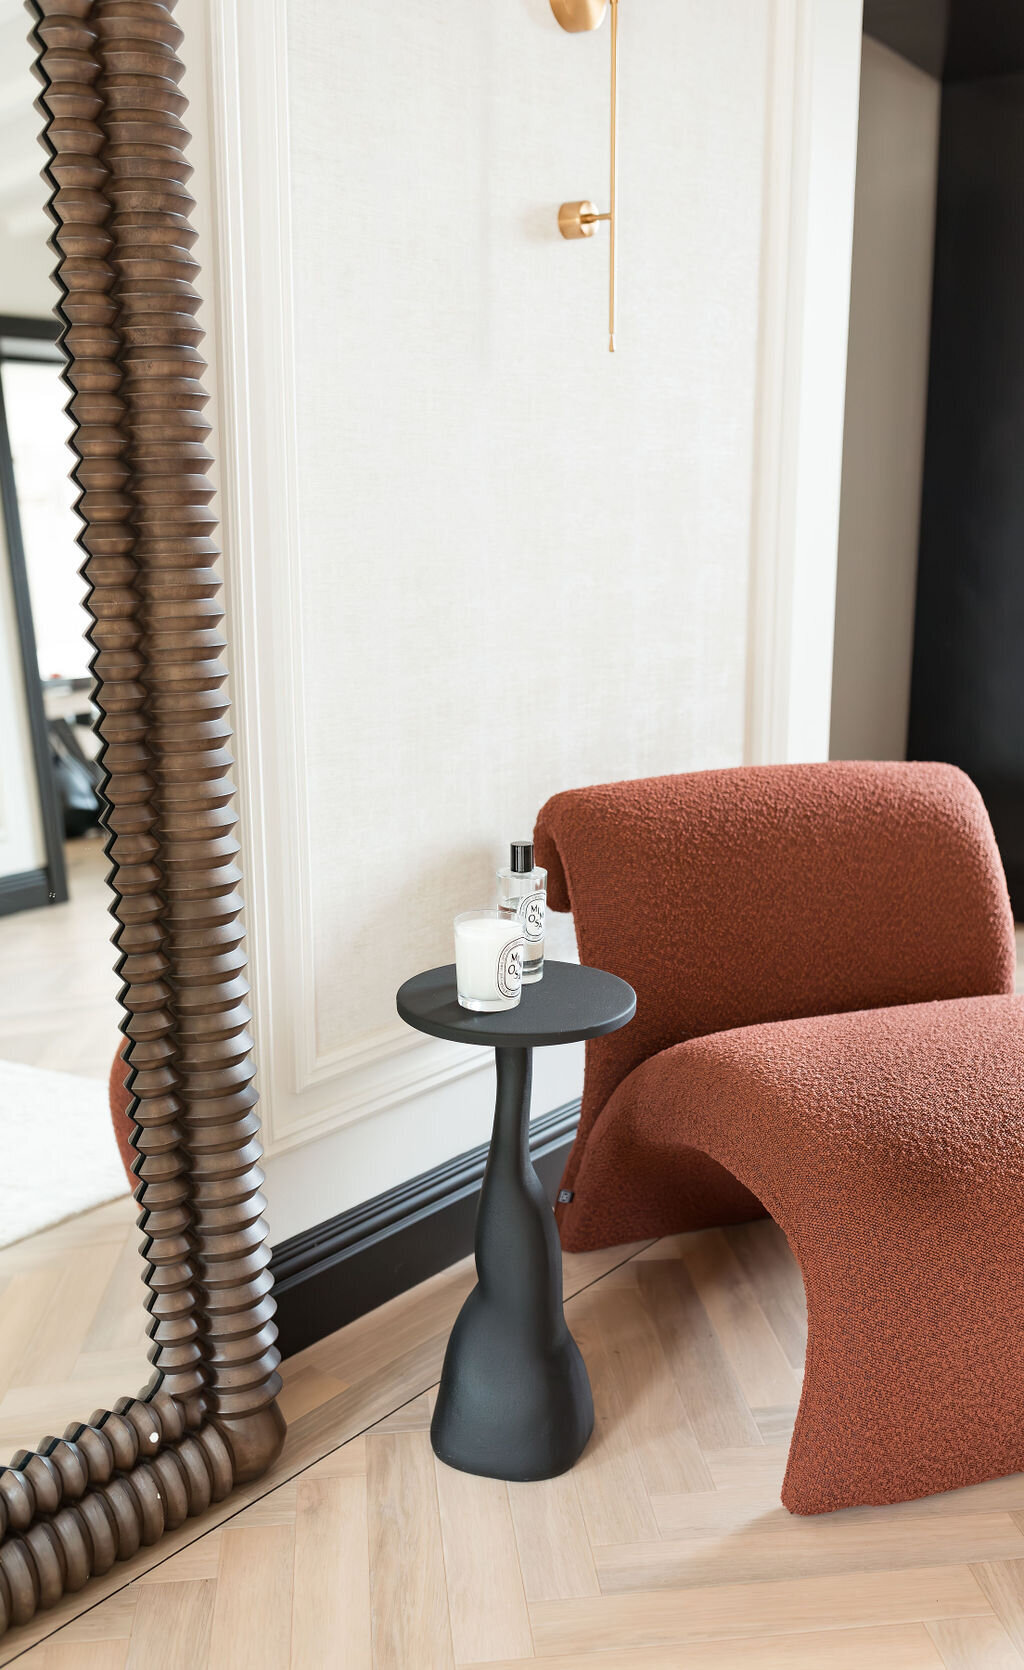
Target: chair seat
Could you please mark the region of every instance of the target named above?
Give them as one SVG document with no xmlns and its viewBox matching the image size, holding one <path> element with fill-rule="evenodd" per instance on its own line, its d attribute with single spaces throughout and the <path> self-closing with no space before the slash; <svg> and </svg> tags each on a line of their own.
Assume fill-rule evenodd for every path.
<svg viewBox="0 0 1024 1670">
<path fill-rule="evenodd" d="M 1024 997 L 996 996 L 942 1001 L 749 1026 L 680 1043 L 645 1061 L 620 1084 L 595 1121 L 575 1179 L 571 1244 L 605 1243 L 735 1221 L 767 1209 L 785 1231 L 803 1273 L 808 1303 L 808 1357 L 783 1499 L 796 1512 L 817 1512 L 858 1503 L 902 1500 L 1024 1469 Z M 723 1180 L 733 1193 L 723 1214 Z"/>
<path fill-rule="evenodd" d="M 606 1244 L 724 1221 L 716 1200 L 711 1218 L 702 1217 L 699 1182 L 680 1174 L 679 1154 L 701 1148 L 741 1178 L 773 1217 L 791 1189 L 793 1164 L 799 1156 L 802 1216 L 815 1200 L 827 1213 L 837 1179 L 872 1199 L 885 1178 L 894 1208 L 901 1196 L 908 1211 L 927 1203 L 927 1188 L 941 1175 L 950 1187 L 981 1186 L 1015 1197 L 1024 1187 L 1024 996 L 998 996 L 943 1001 L 762 1024 L 697 1038 L 661 1051 L 633 1071 L 614 1092 L 597 1120 L 576 1179 L 572 1245 L 595 1245 L 586 1203 L 591 1193 L 601 1214 L 600 1242 Z M 746 1192 L 726 1221 L 755 1215 L 758 1208 Z"/>
</svg>

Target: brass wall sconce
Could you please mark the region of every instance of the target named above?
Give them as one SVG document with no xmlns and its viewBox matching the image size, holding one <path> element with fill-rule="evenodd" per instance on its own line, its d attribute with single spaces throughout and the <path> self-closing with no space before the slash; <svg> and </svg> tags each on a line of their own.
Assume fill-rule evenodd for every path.
<svg viewBox="0 0 1024 1670">
<path fill-rule="evenodd" d="M 616 208 L 617 186 L 617 68 L 618 0 L 550 0 L 551 9 L 562 28 L 571 33 L 591 31 L 599 28 L 608 9 L 611 13 L 610 146 L 609 210 L 601 214 L 592 202 L 586 200 L 562 203 L 558 213 L 558 226 L 562 236 L 568 240 L 593 237 L 598 222 L 607 222 L 609 230 L 609 352 L 615 352 L 616 306 Z"/>
</svg>

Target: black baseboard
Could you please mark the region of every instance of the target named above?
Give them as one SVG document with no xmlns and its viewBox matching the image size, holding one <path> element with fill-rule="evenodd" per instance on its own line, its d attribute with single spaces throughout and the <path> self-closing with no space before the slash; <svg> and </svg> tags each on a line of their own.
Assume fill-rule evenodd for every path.
<svg viewBox="0 0 1024 1670">
<path fill-rule="evenodd" d="M 273 1250 L 272 1260 L 282 1356 L 288 1357 L 472 1252 L 477 1203 L 488 1151 L 486 1143 L 422 1175 L 288 1239 Z M 578 1100 L 534 1120 L 530 1128 L 530 1152 L 535 1169 L 550 1198 L 554 1198 L 575 1133 L 580 1111 Z"/>
<path fill-rule="evenodd" d="M 50 901 L 50 885 L 48 873 L 45 869 L 35 869 L 0 878 L 0 916 L 47 905 Z"/>
</svg>

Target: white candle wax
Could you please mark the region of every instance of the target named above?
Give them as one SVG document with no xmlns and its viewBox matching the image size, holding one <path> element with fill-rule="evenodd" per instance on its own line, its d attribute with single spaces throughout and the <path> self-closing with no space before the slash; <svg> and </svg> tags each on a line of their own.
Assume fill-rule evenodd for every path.
<svg viewBox="0 0 1024 1670">
<path fill-rule="evenodd" d="M 470 913 L 455 920 L 455 940 L 458 998 L 462 1006 L 487 1012 L 509 1009 L 518 1005 L 521 993 L 524 944 L 521 922 L 493 913 Z"/>
</svg>

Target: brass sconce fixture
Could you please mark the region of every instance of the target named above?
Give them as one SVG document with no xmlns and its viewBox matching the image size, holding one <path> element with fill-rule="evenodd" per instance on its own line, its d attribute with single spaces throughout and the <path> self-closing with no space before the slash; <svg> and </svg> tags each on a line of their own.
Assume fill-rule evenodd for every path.
<svg viewBox="0 0 1024 1670">
<path fill-rule="evenodd" d="M 569 240 L 592 237 L 599 222 L 607 222 L 609 230 L 609 352 L 615 352 L 616 304 L 616 208 L 617 186 L 617 68 L 618 0 L 549 0 L 557 22 L 569 33 L 595 31 L 601 24 L 608 9 L 611 13 L 610 146 L 609 210 L 602 213 L 588 200 L 562 203 L 558 213 L 558 224 L 561 235 Z"/>
</svg>

